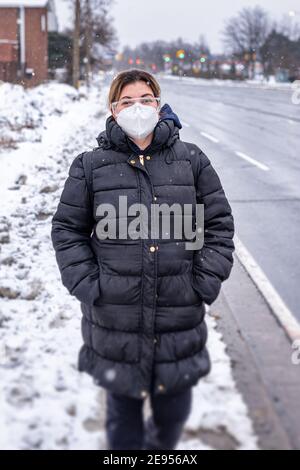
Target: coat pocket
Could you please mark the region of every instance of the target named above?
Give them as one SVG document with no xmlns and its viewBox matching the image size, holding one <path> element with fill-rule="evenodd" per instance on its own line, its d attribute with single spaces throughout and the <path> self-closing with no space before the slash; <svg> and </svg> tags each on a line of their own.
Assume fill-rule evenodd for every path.
<svg viewBox="0 0 300 470">
<path fill-rule="evenodd" d="M 122 331 L 112 328 L 111 329 L 101 326 L 101 314 L 99 314 L 97 323 L 91 322 L 86 319 L 86 317 L 82 317 L 82 335 L 85 344 L 95 352 L 98 356 L 110 361 L 125 363 L 135 363 L 139 362 L 141 355 L 141 335 L 137 332 Z"/>
</svg>

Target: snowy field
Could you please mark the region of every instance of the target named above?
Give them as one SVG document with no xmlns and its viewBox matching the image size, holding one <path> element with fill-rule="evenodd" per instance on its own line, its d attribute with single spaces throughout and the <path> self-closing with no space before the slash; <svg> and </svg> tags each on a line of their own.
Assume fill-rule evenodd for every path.
<svg viewBox="0 0 300 470">
<path fill-rule="evenodd" d="M 105 391 L 96 386 L 88 375 L 77 371 L 77 355 L 82 342 L 80 330 L 81 311 L 77 300 L 68 293 L 61 283 L 50 236 L 52 216 L 56 208 L 71 162 L 79 153 L 97 146 L 96 137 L 105 127 L 106 112 L 105 105 L 108 90 L 100 81 L 89 91 L 83 88 L 78 93 L 66 85 L 53 83 L 28 91 L 6 84 L 0 86 L 0 161 L 1 165 L 0 180 L 0 372 L 0 449 L 106 449 L 106 442 L 104 425 L 105 407 Z M 177 449 L 209 449 L 210 436 L 222 444 L 213 448 L 256 449 L 257 443 L 246 406 L 234 383 L 229 358 L 220 334 L 216 330 L 215 319 L 208 314 L 209 335 L 208 344 L 213 363 L 212 373 L 193 387 L 193 409 Z M 147 401 L 145 415 L 149 412 Z"/>
</svg>

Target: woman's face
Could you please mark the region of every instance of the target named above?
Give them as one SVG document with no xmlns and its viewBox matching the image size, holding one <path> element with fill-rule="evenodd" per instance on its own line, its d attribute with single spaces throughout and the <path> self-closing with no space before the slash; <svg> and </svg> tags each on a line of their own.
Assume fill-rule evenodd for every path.
<svg viewBox="0 0 300 470">
<path fill-rule="evenodd" d="M 118 113 L 122 110 L 126 108 L 126 99 L 133 98 L 145 98 L 154 97 L 153 91 L 152 91 L 151 87 L 147 85 L 144 81 L 137 81 L 137 82 L 125 85 L 122 90 L 117 104 L 113 110 L 112 104 L 110 107 L 113 117 L 116 119 Z M 160 107 L 156 100 L 155 102 L 148 105 L 154 107 L 157 109 Z"/>
</svg>

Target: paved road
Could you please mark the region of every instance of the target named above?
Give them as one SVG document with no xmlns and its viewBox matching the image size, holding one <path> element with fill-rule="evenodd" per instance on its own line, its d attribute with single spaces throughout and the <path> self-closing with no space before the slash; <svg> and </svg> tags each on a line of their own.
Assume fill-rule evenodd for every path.
<svg viewBox="0 0 300 470">
<path fill-rule="evenodd" d="M 188 81 L 161 78 L 162 92 L 162 104 L 166 102 L 170 104 L 184 125 L 180 135 L 183 140 L 197 143 L 208 156 L 221 177 L 222 183 L 233 208 L 236 224 L 237 234 L 260 266 L 295 316 L 300 320 L 300 151 L 300 107 L 292 103 L 292 92 L 288 90 L 261 89 L 241 86 L 236 87 L 192 83 Z"/>
</svg>

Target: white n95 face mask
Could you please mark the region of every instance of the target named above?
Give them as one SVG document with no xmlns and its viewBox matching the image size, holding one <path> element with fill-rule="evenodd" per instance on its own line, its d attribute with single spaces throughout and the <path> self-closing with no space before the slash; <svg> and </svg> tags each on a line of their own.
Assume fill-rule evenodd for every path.
<svg viewBox="0 0 300 470">
<path fill-rule="evenodd" d="M 156 125 L 159 119 L 159 114 L 157 109 L 152 106 L 140 104 L 138 102 L 133 105 L 129 107 L 124 109 L 117 114 L 116 120 L 120 127 L 131 137 L 141 139 L 146 137 L 152 132 Z"/>
</svg>

